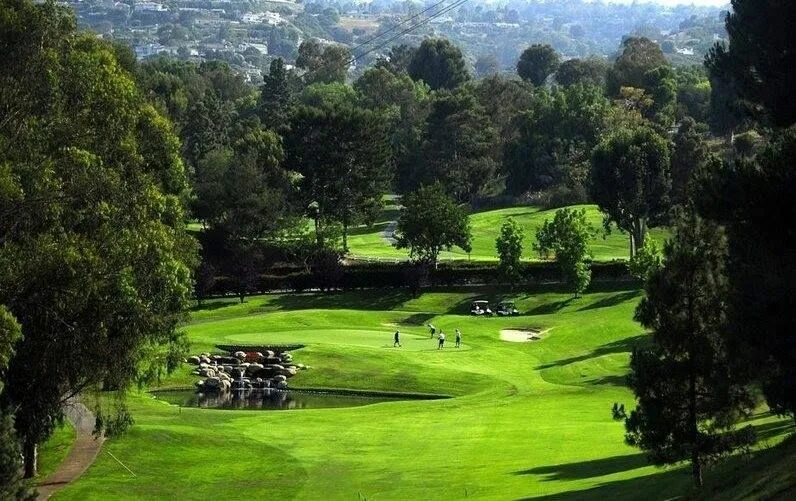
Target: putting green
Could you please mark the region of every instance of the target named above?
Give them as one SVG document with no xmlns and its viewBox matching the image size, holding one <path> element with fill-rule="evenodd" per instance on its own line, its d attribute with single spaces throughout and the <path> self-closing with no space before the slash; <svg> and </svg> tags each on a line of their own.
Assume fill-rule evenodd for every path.
<svg viewBox="0 0 796 501">
<path fill-rule="evenodd" d="M 58 494 L 57 499 L 265 499 L 276 498 L 317 499 L 513 499 L 551 495 L 598 499 L 655 499 L 687 493 L 691 483 L 687 468 L 656 469 L 639 451 L 623 444 L 624 427 L 610 417 L 614 401 L 632 405 L 633 396 L 623 383 L 631 349 L 648 338 L 631 319 L 640 291 L 604 289 L 575 300 L 557 289 L 514 294 L 488 289 L 470 289 L 456 292 L 428 292 L 415 299 L 403 291 L 372 291 L 325 295 L 310 294 L 251 298 L 243 305 L 222 301 L 195 312 L 195 323 L 186 327 L 194 350 L 210 349 L 216 343 L 299 343 L 307 346 L 294 352 L 294 360 L 312 366 L 291 380 L 293 386 L 451 394 L 456 398 L 430 401 L 396 401 L 351 408 L 256 412 L 180 408 L 155 400 L 145 392 L 128 398 L 137 423 L 129 434 L 109 440 L 104 447 L 136 475 L 132 475 L 105 453 L 83 476 Z M 465 314 L 471 300 L 513 299 L 523 315 L 509 318 L 475 318 Z M 553 329 L 553 334 L 539 342 L 511 343 L 500 341 L 500 330 L 529 328 Z M 430 322 L 447 333 L 452 346 L 454 328 L 462 330 L 467 349 L 437 349 L 425 325 Z M 790 424 L 762 412 L 751 422 L 769 433 L 768 443 L 778 443 Z M 164 387 L 192 383 L 186 367 L 164 382 Z M 404 348 L 391 348 L 395 326 L 401 330 Z"/>
</svg>

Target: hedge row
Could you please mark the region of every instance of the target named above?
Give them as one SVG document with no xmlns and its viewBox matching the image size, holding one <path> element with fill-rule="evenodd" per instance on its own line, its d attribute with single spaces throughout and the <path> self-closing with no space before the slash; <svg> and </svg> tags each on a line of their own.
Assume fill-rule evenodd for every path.
<svg viewBox="0 0 796 501">
<path fill-rule="evenodd" d="M 311 271 L 284 268 L 275 273 L 271 270 L 267 273 L 242 279 L 238 277 L 216 276 L 206 289 L 196 294 L 201 297 L 263 293 L 277 291 L 296 291 L 337 289 L 348 290 L 358 289 L 439 286 L 452 286 L 494 284 L 505 284 L 497 271 L 496 263 L 441 263 L 437 269 L 421 269 L 409 263 L 363 263 Z M 516 283 L 523 284 L 555 283 L 561 280 L 561 274 L 555 263 L 548 262 L 524 263 L 521 269 L 521 279 Z M 625 262 L 592 263 L 592 282 L 632 280 Z"/>
</svg>

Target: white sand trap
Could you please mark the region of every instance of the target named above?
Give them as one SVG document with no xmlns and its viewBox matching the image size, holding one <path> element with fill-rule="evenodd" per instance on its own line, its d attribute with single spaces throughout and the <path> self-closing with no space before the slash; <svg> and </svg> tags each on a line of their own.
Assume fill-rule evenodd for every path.
<svg viewBox="0 0 796 501">
<path fill-rule="evenodd" d="M 542 331 L 531 329 L 504 329 L 500 331 L 500 339 L 504 341 L 513 342 L 527 342 L 540 340 L 546 337 L 547 331 Z"/>
</svg>

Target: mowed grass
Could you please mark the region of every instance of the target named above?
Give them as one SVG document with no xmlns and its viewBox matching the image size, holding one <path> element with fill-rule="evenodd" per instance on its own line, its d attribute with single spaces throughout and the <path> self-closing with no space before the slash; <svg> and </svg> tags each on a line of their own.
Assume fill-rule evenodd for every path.
<svg viewBox="0 0 796 501">
<path fill-rule="evenodd" d="M 470 217 L 473 238 L 472 251 L 469 255 L 458 247 L 441 254 L 441 259 L 446 260 L 457 259 L 483 261 L 497 261 L 495 241 L 505 220 L 511 217 L 525 230 L 525 244 L 523 256 L 525 260 L 538 260 L 539 256 L 532 249 L 537 229 L 541 227 L 547 219 L 553 220 L 556 209 L 545 210 L 535 207 L 524 206 L 473 213 Z M 381 236 L 391 218 L 398 217 L 395 207 L 388 206 L 388 215 L 371 228 L 362 227 L 354 230 L 354 234 L 349 237 L 350 256 L 354 258 L 369 259 L 400 260 L 408 259 L 408 251 L 394 248 Z M 589 248 L 596 261 L 608 261 L 616 259 L 627 259 L 629 255 L 629 236 L 613 228 L 610 234 L 603 235 L 603 215 L 594 204 L 571 207 L 577 209 L 586 209 L 589 221 L 598 232 L 589 242 Z M 650 231 L 650 237 L 662 244 L 669 233 L 664 229 L 657 228 Z"/>
<path fill-rule="evenodd" d="M 327 387 L 446 394 L 455 397 L 446 400 L 385 402 L 364 407 L 286 411 L 229 411 L 174 407 L 141 393 L 129 397 L 136 424 L 128 434 L 107 441 L 105 448 L 135 473 L 134 477 L 106 453 L 82 477 L 57 495 L 57 499 L 454 499 L 468 497 L 481 499 L 558 498 L 587 499 L 666 499 L 690 492 L 691 481 L 686 467 L 659 469 L 648 464 L 643 454 L 623 443 L 623 426 L 610 417 L 612 402 L 633 403 L 632 394 L 623 384 L 631 349 L 649 340 L 631 317 L 642 292 L 604 287 L 573 301 L 570 294 L 552 287 L 531 293 L 510 294 L 490 289 L 430 291 L 415 299 L 401 290 L 319 294 L 271 295 L 251 298 L 241 305 L 224 299 L 196 310 L 187 331 L 195 351 L 210 349 L 217 343 L 301 343 L 307 346 L 294 352 L 295 359 L 312 367 L 290 380 L 294 387 Z M 523 315 L 511 318 L 475 318 L 465 314 L 472 299 L 496 299 L 513 297 Z M 762 412 L 753 419 L 769 444 L 777 444 L 793 425 Z M 451 335 L 456 327 L 463 331 L 465 348 L 437 350 L 425 326 L 429 321 Z M 498 339 L 502 328 L 550 329 L 544 341 L 511 344 Z M 184 384 L 193 380 L 184 369 L 163 386 Z M 400 328 L 404 348 L 392 348 L 392 333 Z"/>
</svg>

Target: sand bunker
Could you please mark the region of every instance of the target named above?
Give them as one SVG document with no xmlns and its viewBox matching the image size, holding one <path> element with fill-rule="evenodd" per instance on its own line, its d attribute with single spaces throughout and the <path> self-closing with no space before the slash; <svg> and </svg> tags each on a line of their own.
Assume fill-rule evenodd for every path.
<svg viewBox="0 0 796 501">
<path fill-rule="evenodd" d="M 546 335 L 548 331 L 542 331 L 531 329 L 504 329 L 500 331 L 500 339 L 504 341 L 513 342 L 527 342 L 540 340 Z"/>
</svg>

